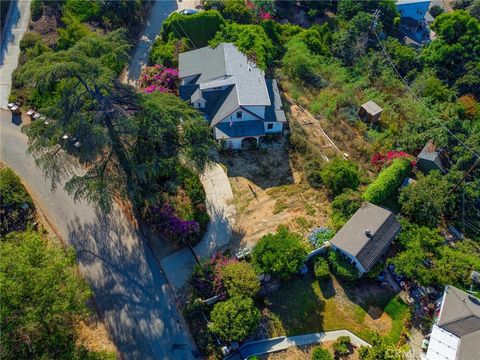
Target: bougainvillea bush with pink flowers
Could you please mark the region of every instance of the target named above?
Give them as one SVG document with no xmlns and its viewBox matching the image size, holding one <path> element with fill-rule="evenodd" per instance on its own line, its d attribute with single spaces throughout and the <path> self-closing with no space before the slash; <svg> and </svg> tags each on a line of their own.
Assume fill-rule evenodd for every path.
<svg viewBox="0 0 480 360">
<path fill-rule="evenodd" d="M 220 253 L 216 253 L 209 259 L 200 266 L 197 264 L 194 268 L 191 279 L 191 284 L 194 290 L 196 296 L 205 299 L 218 295 L 222 300 L 226 298 L 226 291 L 221 278 L 221 268 L 232 263 L 238 262 L 238 260 L 234 258 L 230 258 Z"/>
<path fill-rule="evenodd" d="M 412 160 L 412 167 L 414 164 L 414 160 L 413 156 L 405 152 L 401 151 L 389 151 L 385 154 L 379 153 L 375 153 L 372 158 L 371 161 L 372 165 L 376 168 L 377 171 L 379 171 L 383 168 L 390 165 L 395 159 L 401 159 L 403 158 Z"/>
<path fill-rule="evenodd" d="M 178 83 L 178 70 L 173 68 L 166 67 L 160 64 L 156 64 L 156 65 L 145 67 L 142 71 L 139 81 L 139 87 L 146 93 L 151 93 L 157 91 L 167 93 L 174 93 L 177 91 Z"/>
</svg>

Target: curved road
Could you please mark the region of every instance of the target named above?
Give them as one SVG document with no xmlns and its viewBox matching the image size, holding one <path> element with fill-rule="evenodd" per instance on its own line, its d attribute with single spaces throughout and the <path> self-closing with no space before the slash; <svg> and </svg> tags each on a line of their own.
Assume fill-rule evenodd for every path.
<svg viewBox="0 0 480 360">
<path fill-rule="evenodd" d="M 40 209 L 61 238 L 76 249 L 80 269 L 93 288 L 96 307 L 123 359 L 193 359 L 192 352 L 195 346 L 182 319 L 178 312 L 170 289 L 151 252 L 135 228 L 130 224 L 121 211 L 116 209 L 108 216 L 97 212 L 91 205 L 75 201 L 63 190 L 63 184 L 58 186 L 56 191 L 52 190 L 49 181 L 35 164 L 34 159 L 26 153 L 27 147 L 27 139 L 20 131 L 21 124 L 15 119 L 13 122 L 9 111 L 0 110 L 0 159 L 13 169 L 24 181 L 28 189 L 37 202 Z M 17 16 L 9 19 L 7 32 L 14 34 L 2 44 L 2 60 L 0 64 L 0 73 L 3 86 L 18 62 L 18 40 L 27 28 L 29 13 L 27 3 L 20 0 L 14 3 Z M 159 17 L 155 9 L 162 8 L 166 5 L 176 5 L 171 1 L 159 1 L 153 6 L 150 23 L 161 23 L 164 17 Z M 2 100 L 7 96 L 6 87 L 1 86 Z"/>
</svg>

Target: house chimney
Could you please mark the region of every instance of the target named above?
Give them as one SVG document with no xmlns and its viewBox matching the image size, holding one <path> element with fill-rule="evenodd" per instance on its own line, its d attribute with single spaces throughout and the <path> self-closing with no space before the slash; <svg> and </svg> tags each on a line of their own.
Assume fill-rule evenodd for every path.
<svg viewBox="0 0 480 360">
<path fill-rule="evenodd" d="M 368 229 L 365 230 L 365 235 L 370 238 L 372 237 L 371 231 Z"/>
</svg>

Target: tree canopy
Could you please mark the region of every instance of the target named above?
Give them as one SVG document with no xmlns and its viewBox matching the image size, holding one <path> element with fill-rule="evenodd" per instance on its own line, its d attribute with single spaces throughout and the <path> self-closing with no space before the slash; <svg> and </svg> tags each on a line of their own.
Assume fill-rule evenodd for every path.
<svg viewBox="0 0 480 360">
<path fill-rule="evenodd" d="M 113 359 L 110 354 L 91 354 L 85 349 L 76 345 L 76 333 L 72 324 L 90 314 L 85 302 L 91 297 L 91 292 L 84 280 L 79 277 L 73 252 L 69 251 L 66 255 L 61 247 L 46 240 L 36 232 L 28 231 L 8 234 L 0 243 L 0 291 L 2 295 L 2 301 L 0 309 L 1 317 L 1 357 L 5 359 L 86 359 Z"/>
<path fill-rule="evenodd" d="M 346 189 L 356 190 L 360 182 L 359 174 L 357 165 L 351 162 L 337 158 L 335 158 L 324 166 L 321 172 L 321 177 L 324 184 L 330 191 L 333 195 L 337 195 L 341 193 Z"/>
<path fill-rule="evenodd" d="M 16 74 L 16 81 L 33 88 L 47 99 L 40 109 L 49 119 L 45 122 L 35 122 L 25 128 L 29 141 L 29 149 L 37 158 L 39 164 L 55 186 L 63 178 L 67 178 L 66 188 L 76 199 L 83 198 L 106 210 L 110 209 L 114 197 L 121 196 L 134 200 L 144 197 L 144 185 L 155 187 L 175 175 L 175 165 L 181 160 L 200 172 L 209 160 L 208 152 L 212 143 L 209 127 L 198 112 L 173 95 L 155 93 L 142 95 L 137 94 L 132 87 L 119 83 L 118 76 L 128 58 L 128 45 L 121 31 L 114 31 L 103 36 L 95 35 L 84 37 L 66 50 L 45 53 L 26 63 Z M 86 168 L 85 172 L 78 171 L 80 164 Z"/>
<path fill-rule="evenodd" d="M 211 321 L 209 324 L 209 330 L 216 334 L 225 341 L 241 341 L 258 327 L 260 320 L 260 312 L 254 305 L 253 300 L 247 297 L 234 297 L 224 301 L 220 302 L 215 305 L 211 313 Z"/>
<path fill-rule="evenodd" d="M 304 244 L 301 235 L 296 233 L 290 232 L 286 226 L 280 226 L 276 234 L 269 233 L 261 238 L 253 250 L 253 262 L 255 267 L 261 272 L 273 274 L 278 276 L 283 279 L 287 279 L 293 274 L 298 272 L 307 254 L 306 248 Z"/>
</svg>

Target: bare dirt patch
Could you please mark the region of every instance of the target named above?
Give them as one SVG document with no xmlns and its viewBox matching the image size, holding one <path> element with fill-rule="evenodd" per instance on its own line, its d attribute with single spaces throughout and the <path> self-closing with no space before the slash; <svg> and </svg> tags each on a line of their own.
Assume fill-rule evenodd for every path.
<svg viewBox="0 0 480 360">
<path fill-rule="evenodd" d="M 232 187 L 237 214 L 235 234 L 232 243 L 232 247 L 254 245 L 260 237 L 270 232 L 274 232 L 280 224 L 286 225 L 295 231 L 306 233 L 315 226 L 325 225 L 328 220 L 327 212 L 328 206 L 328 200 L 325 192 L 321 190 L 314 190 L 306 181 L 297 157 L 287 150 L 285 137 L 270 144 L 262 145 L 260 149 L 237 152 L 225 153 L 221 155 L 221 161 L 225 167 Z"/>
<path fill-rule="evenodd" d="M 365 317 L 364 324 L 369 327 L 375 329 L 378 333 L 382 335 L 386 335 L 390 330 L 392 326 L 392 320 L 390 316 L 380 308 L 374 306 L 370 306 Z"/>
</svg>

